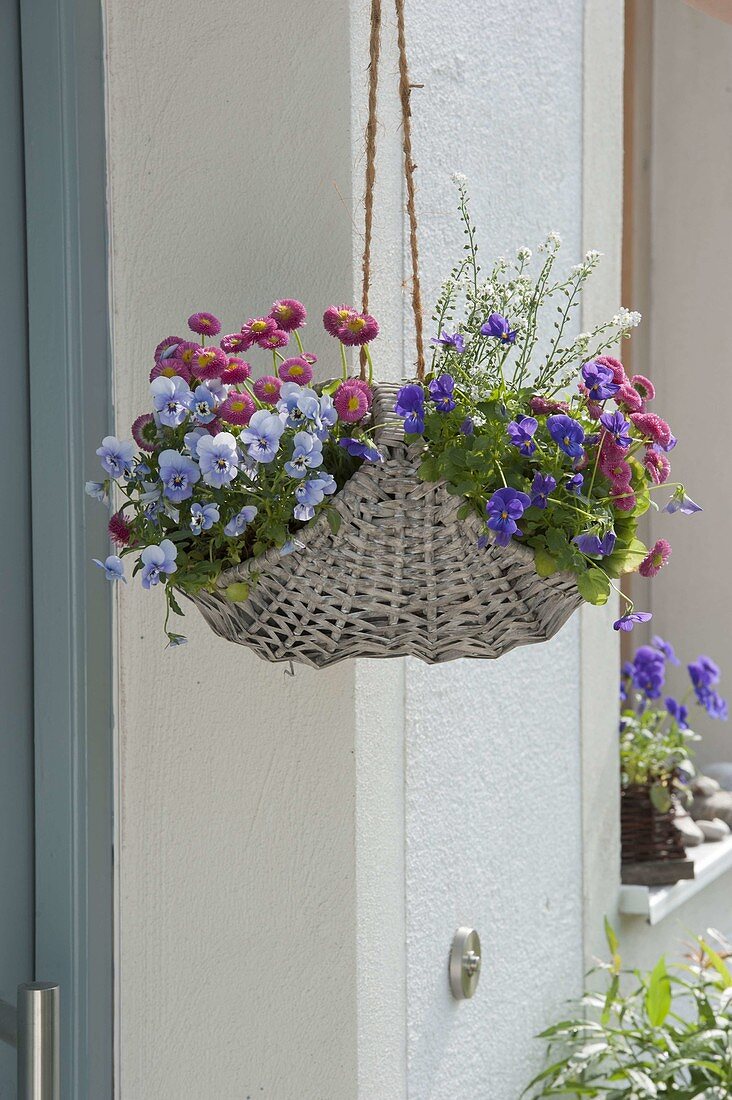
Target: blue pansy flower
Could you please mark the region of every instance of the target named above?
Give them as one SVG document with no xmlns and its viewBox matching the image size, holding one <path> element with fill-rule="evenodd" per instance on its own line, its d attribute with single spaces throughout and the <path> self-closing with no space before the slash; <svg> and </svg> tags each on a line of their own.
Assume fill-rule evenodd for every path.
<svg viewBox="0 0 732 1100">
<path fill-rule="evenodd" d="M 611 368 L 595 360 L 591 360 L 582 366 L 581 373 L 588 392 L 588 396 L 591 400 L 602 402 L 615 395 L 621 387 L 613 381 L 614 374 Z"/>
<path fill-rule="evenodd" d="M 205 483 L 215 488 L 220 488 L 228 485 L 237 477 L 239 460 L 236 440 L 232 434 L 227 432 L 220 432 L 216 436 L 204 435 L 198 440 L 197 449 L 201 472 Z M 264 411 L 263 415 L 270 417 L 282 426 L 277 417 Z M 258 416 L 262 414 L 256 413 L 253 415 Z"/>
<path fill-rule="evenodd" d="M 258 511 L 257 507 L 252 505 L 244 507 L 229 520 L 224 529 L 224 533 L 230 537 L 237 537 L 242 535 L 247 527 L 255 517 Z"/>
<path fill-rule="evenodd" d="M 338 445 L 346 450 L 351 456 L 361 458 L 366 461 L 383 463 L 384 457 L 374 444 L 367 440 L 360 440 L 350 437 L 344 437 L 338 441 Z"/>
<path fill-rule="evenodd" d="M 617 631 L 628 632 L 632 631 L 635 625 L 647 622 L 653 618 L 652 613 L 642 612 L 630 612 L 623 615 L 613 623 L 613 628 Z"/>
<path fill-rule="evenodd" d="M 678 486 L 668 503 L 664 507 L 662 511 L 671 514 L 675 513 L 679 511 L 683 514 L 693 514 L 704 510 L 694 502 L 686 494 L 683 486 Z"/>
<path fill-rule="evenodd" d="M 190 528 L 193 534 L 197 535 L 204 531 L 210 530 L 214 523 L 218 522 L 220 517 L 218 506 L 212 503 L 202 505 L 196 502 L 191 505 L 191 511 Z"/>
<path fill-rule="evenodd" d="M 686 730 L 689 728 L 688 723 L 688 708 L 673 697 L 666 697 L 665 702 L 667 711 L 676 722 L 681 730 Z"/>
<path fill-rule="evenodd" d="M 594 533 L 585 533 L 575 537 L 572 541 L 576 544 L 582 553 L 588 556 L 595 557 L 606 557 L 611 555 L 614 549 L 616 541 L 616 535 L 614 531 L 610 531 L 601 537 Z"/>
<path fill-rule="evenodd" d="M 630 447 L 633 441 L 630 432 L 630 423 L 626 420 L 621 412 L 616 411 L 611 413 L 603 413 L 600 417 L 600 422 L 617 445 L 622 448 L 626 448 Z"/>
<path fill-rule="evenodd" d="M 579 496 L 582 491 L 584 479 L 584 475 L 580 473 L 576 473 L 565 480 L 565 489 L 569 492 Z"/>
<path fill-rule="evenodd" d="M 108 498 L 104 483 L 90 481 L 85 482 L 85 493 L 93 499 L 97 500 L 107 504 Z"/>
<path fill-rule="evenodd" d="M 510 542 L 513 535 L 522 534 L 517 522 L 522 516 L 526 508 L 530 506 L 530 498 L 526 493 L 508 487 L 495 491 L 485 506 L 488 517 L 487 525 L 494 533 L 495 542 L 500 546 L 506 547 Z"/>
<path fill-rule="evenodd" d="M 440 336 L 433 339 L 433 344 L 440 346 L 446 349 L 450 349 L 459 354 L 463 354 L 465 347 L 465 340 L 462 334 L 458 333 L 449 334 L 444 329 Z"/>
<path fill-rule="evenodd" d="M 652 639 L 652 644 L 657 650 L 661 652 L 667 661 L 675 666 L 679 666 L 680 662 L 671 643 L 667 642 L 658 635 L 654 635 Z"/>
<path fill-rule="evenodd" d="M 487 320 L 481 327 L 480 331 L 482 335 L 497 338 L 502 344 L 511 344 L 515 343 L 517 334 L 516 330 L 512 330 L 507 319 L 498 313 L 492 313 Z"/>
<path fill-rule="evenodd" d="M 580 424 L 571 417 L 565 414 L 555 414 L 547 418 L 547 427 L 552 438 L 564 453 L 573 458 L 579 458 L 585 453 L 582 445 L 584 440 L 584 431 Z"/>
<path fill-rule="evenodd" d="M 159 457 L 160 478 L 163 485 L 164 496 L 175 503 L 179 503 L 191 497 L 193 492 L 193 486 L 200 480 L 201 474 L 198 464 L 189 457 L 173 450 L 164 450 Z"/>
<path fill-rule="evenodd" d="M 95 565 L 104 571 L 107 579 L 114 582 L 120 581 L 127 583 L 124 574 L 124 568 L 123 563 L 120 557 L 116 555 L 110 555 L 103 561 L 96 559 L 92 559 Z"/>
<path fill-rule="evenodd" d="M 322 443 L 319 439 L 308 432 L 300 431 L 293 438 L 293 453 L 291 459 L 285 463 L 284 469 L 290 476 L 298 479 L 306 476 L 309 470 L 316 469 L 322 465 L 323 458 L 322 453 Z"/>
<path fill-rule="evenodd" d="M 134 452 L 134 442 L 122 441 L 113 436 L 106 436 L 102 441 L 101 445 L 96 452 L 99 457 L 103 469 L 114 479 L 124 476 L 131 476 Z"/>
<path fill-rule="evenodd" d="M 198 386 L 193 394 L 191 405 L 191 410 L 197 422 L 203 424 L 209 424 L 215 417 L 218 401 L 216 397 L 206 385 L 202 384 Z"/>
<path fill-rule="evenodd" d="M 285 429 L 285 425 L 279 415 L 263 410 L 258 410 L 253 415 L 247 427 L 240 432 L 240 440 L 247 448 L 249 456 L 257 462 L 267 464 L 273 460 L 279 449 L 281 437 Z M 199 453 L 202 444 L 199 443 Z"/>
<path fill-rule="evenodd" d="M 431 381 L 428 386 L 430 397 L 440 412 L 450 412 L 456 407 L 456 403 L 454 399 L 454 389 L 455 383 L 453 377 L 449 374 L 443 374 L 437 378 Z"/>
<path fill-rule="evenodd" d="M 538 426 L 538 421 L 533 417 L 525 415 L 519 415 L 516 420 L 509 423 L 505 429 L 512 445 L 516 447 L 522 455 L 530 456 L 536 451 L 536 444 L 533 438 Z"/>
<path fill-rule="evenodd" d="M 545 475 L 540 472 L 536 472 L 531 487 L 530 502 L 533 507 L 543 510 L 547 507 L 549 495 L 556 489 L 556 480 L 550 475 Z"/>
<path fill-rule="evenodd" d="M 169 377 L 161 375 L 153 380 L 150 387 L 154 407 L 161 424 L 173 428 L 180 426 L 187 417 L 193 399 L 193 395 L 184 379 L 179 376 Z"/>
<path fill-rule="evenodd" d="M 424 412 L 425 393 L 422 386 L 410 383 L 400 388 L 397 394 L 394 410 L 398 415 L 404 417 L 404 430 L 406 434 L 421 434 L 425 431 Z"/>
<path fill-rule="evenodd" d="M 172 574 L 177 570 L 176 560 L 178 551 L 174 543 L 170 539 L 165 539 L 158 545 L 149 545 L 142 551 L 141 558 L 143 565 L 141 577 L 143 587 L 148 590 L 159 583 L 163 575 Z"/>
<path fill-rule="evenodd" d="M 298 502 L 294 509 L 293 515 L 297 520 L 306 521 L 312 518 L 315 513 L 315 506 L 321 503 L 327 495 L 331 495 L 336 492 L 337 486 L 335 480 L 330 474 L 323 473 L 314 478 L 312 477 L 298 485 L 295 491 L 295 495 Z"/>
</svg>

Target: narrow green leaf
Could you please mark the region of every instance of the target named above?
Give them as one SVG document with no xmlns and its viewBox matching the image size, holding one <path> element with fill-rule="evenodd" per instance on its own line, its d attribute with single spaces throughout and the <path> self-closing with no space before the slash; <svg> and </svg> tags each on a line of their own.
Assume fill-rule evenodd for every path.
<svg viewBox="0 0 732 1100">
<path fill-rule="evenodd" d="M 658 961 L 651 974 L 646 994 L 646 1010 L 649 1021 L 653 1027 L 660 1027 L 670 1011 L 672 1000 L 671 984 L 668 975 L 663 955 Z"/>
</svg>

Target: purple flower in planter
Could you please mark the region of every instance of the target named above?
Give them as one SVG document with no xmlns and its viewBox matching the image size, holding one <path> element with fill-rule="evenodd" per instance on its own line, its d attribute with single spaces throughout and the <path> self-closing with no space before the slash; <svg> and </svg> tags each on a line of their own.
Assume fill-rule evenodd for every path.
<svg viewBox="0 0 732 1100">
<path fill-rule="evenodd" d="M 434 339 L 433 343 L 447 349 L 449 348 L 458 354 L 462 354 L 465 347 L 465 341 L 463 336 L 459 333 L 450 334 L 443 330 L 440 336 Z"/>
<path fill-rule="evenodd" d="M 297 486 L 295 493 L 298 503 L 295 507 L 293 514 L 295 518 L 301 521 L 307 521 L 315 515 L 315 506 L 321 503 L 326 495 L 331 495 L 336 492 L 337 486 L 334 478 L 329 474 L 321 472 L 317 477 L 311 477 Z"/>
<path fill-rule="evenodd" d="M 509 544 L 513 535 L 522 533 L 518 527 L 517 521 L 522 517 L 525 510 L 531 503 L 530 497 L 526 493 L 507 487 L 493 493 L 486 505 L 486 510 L 488 517 L 487 526 L 494 532 L 495 542 L 500 546 L 504 547 Z"/>
<path fill-rule="evenodd" d="M 124 567 L 121 558 L 116 555 L 109 555 L 103 562 L 98 559 L 92 559 L 95 565 L 104 571 L 106 578 L 112 582 L 121 581 L 127 583 L 124 574 Z"/>
<path fill-rule="evenodd" d="M 291 459 L 285 463 L 285 470 L 292 478 L 301 478 L 306 476 L 310 469 L 316 469 L 321 466 L 323 461 L 322 448 L 322 443 L 319 439 L 308 432 L 303 431 L 295 434 L 293 442 L 293 453 Z"/>
<path fill-rule="evenodd" d="M 583 554 L 593 557 L 606 557 L 612 554 L 616 541 L 616 536 L 614 531 L 608 531 L 601 539 L 597 534 L 591 533 L 587 533 L 577 536 L 572 540 L 578 547 Z"/>
<path fill-rule="evenodd" d="M 236 440 L 232 434 L 227 432 L 222 432 L 213 437 L 207 434 L 199 439 L 196 447 L 204 482 L 215 488 L 220 488 L 228 485 L 238 475 L 238 456 Z M 273 415 L 264 412 L 263 415 L 268 416 Z M 244 432 L 241 437 L 244 442 Z M 280 418 L 274 417 L 278 422 Z"/>
<path fill-rule="evenodd" d="M 106 436 L 102 441 L 101 445 L 96 452 L 100 459 L 102 467 L 111 477 L 116 479 L 123 475 L 130 476 L 132 471 L 132 465 L 134 453 L 134 443 L 125 441 L 119 441 L 115 436 Z"/>
<path fill-rule="evenodd" d="M 429 383 L 429 391 L 430 397 L 440 412 L 450 412 L 457 406 L 453 396 L 455 383 L 453 377 L 449 374 L 444 374 Z"/>
<path fill-rule="evenodd" d="M 258 510 L 256 506 L 244 506 L 238 513 L 234 515 L 226 525 L 223 532 L 230 537 L 238 537 L 245 531 L 247 527 L 253 520 L 257 514 Z"/>
<path fill-rule="evenodd" d="M 196 389 L 193 395 L 191 406 L 191 410 L 196 421 L 201 424 L 208 424 L 215 418 L 216 410 L 218 403 L 217 398 L 208 386 L 201 384 Z"/>
<path fill-rule="evenodd" d="M 669 715 L 674 719 L 681 730 L 686 730 L 689 728 L 687 720 L 688 716 L 688 708 L 672 697 L 666 697 L 665 704 Z"/>
<path fill-rule="evenodd" d="M 663 655 L 657 650 L 651 646 L 643 645 L 638 648 L 634 658 L 632 675 L 634 686 L 641 691 L 650 699 L 656 699 L 660 697 L 665 680 L 666 664 Z"/>
<path fill-rule="evenodd" d="M 613 623 L 613 628 L 617 631 L 629 632 L 633 630 L 635 624 L 649 622 L 652 617 L 652 613 L 642 612 L 630 612 L 622 616 Z"/>
<path fill-rule="evenodd" d="M 610 413 L 603 413 L 600 417 L 600 422 L 613 439 L 616 445 L 624 449 L 630 447 L 633 441 L 630 433 L 630 425 L 621 412 L 617 411 Z"/>
<path fill-rule="evenodd" d="M 361 458 L 366 461 L 383 463 L 384 457 L 374 444 L 366 440 L 360 440 L 349 437 L 344 437 L 338 441 L 338 445 L 343 448 L 353 457 Z"/>
<path fill-rule="evenodd" d="M 580 458 L 584 453 L 583 443 L 584 439 L 584 432 L 580 424 L 571 417 L 565 414 L 558 414 L 547 417 L 547 427 L 552 438 L 564 453 L 573 458 Z"/>
<path fill-rule="evenodd" d="M 687 496 L 684 490 L 683 486 L 679 486 L 674 493 L 669 501 L 662 510 L 667 513 L 673 514 L 679 511 L 683 514 L 692 514 L 704 510 Z"/>
<path fill-rule="evenodd" d="M 417 384 L 409 384 L 402 387 L 398 392 L 394 409 L 396 413 L 404 418 L 404 431 L 408 434 L 422 434 L 425 428 L 424 417 L 424 405 L 425 397 L 423 387 Z"/>
<path fill-rule="evenodd" d="M 720 677 L 719 667 L 707 656 L 701 656 L 695 661 L 688 665 L 688 670 L 698 703 L 705 708 L 710 717 L 725 720 L 728 716 L 726 701 L 714 689 Z"/>
<path fill-rule="evenodd" d="M 163 574 L 173 574 L 177 569 L 176 560 L 178 551 L 172 540 L 164 539 L 160 545 L 149 545 L 142 551 L 141 558 L 143 565 L 141 577 L 143 588 L 149 589 L 159 583 Z"/>
<path fill-rule="evenodd" d="M 506 429 L 511 444 L 517 448 L 522 455 L 529 456 L 533 454 L 536 449 L 536 444 L 533 438 L 538 426 L 537 420 L 531 416 L 519 415 L 516 420 L 509 423 Z"/>
<path fill-rule="evenodd" d="M 572 476 L 567 478 L 565 482 L 565 489 L 569 492 L 579 496 L 582 491 L 584 479 L 584 474 L 578 473 Z"/>
<path fill-rule="evenodd" d="M 661 653 L 668 662 L 676 666 L 680 666 L 680 662 L 676 655 L 672 645 L 664 640 L 656 634 L 652 639 L 652 645 Z"/>
<path fill-rule="evenodd" d="M 515 343 L 517 334 L 516 330 L 512 330 L 507 319 L 498 313 L 492 313 L 487 320 L 481 327 L 480 331 L 482 335 L 495 338 L 504 344 L 511 344 Z"/>
<path fill-rule="evenodd" d="M 180 426 L 187 417 L 193 399 L 193 395 L 184 379 L 179 376 L 168 377 L 161 374 L 152 381 L 150 388 L 154 407 L 162 424 L 168 427 L 174 428 Z"/>
<path fill-rule="evenodd" d="M 210 503 L 203 505 L 196 502 L 191 505 L 191 511 L 190 528 L 193 534 L 197 535 L 204 531 L 210 530 L 214 523 L 218 522 L 220 517 L 219 510 L 217 505 Z"/>
<path fill-rule="evenodd" d="M 475 429 L 474 420 L 470 417 L 466 417 L 460 426 L 460 432 L 466 436 L 473 436 Z"/>
<path fill-rule="evenodd" d="M 595 360 L 591 360 L 583 365 L 581 371 L 584 383 L 588 391 L 587 395 L 590 400 L 602 402 L 615 395 L 619 389 L 619 385 L 614 382 L 614 372 L 610 367 Z"/>
<path fill-rule="evenodd" d="M 172 450 L 165 450 L 159 455 L 160 477 L 164 487 L 164 493 L 167 498 L 175 503 L 179 503 L 191 497 L 193 493 L 193 486 L 200 480 L 201 472 L 197 463 L 187 456 Z"/>
<path fill-rule="evenodd" d="M 556 480 L 550 475 L 545 475 L 538 471 L 534 477 L 531 488 L 530 504 L 534 507 L 542 510 L 547 508 L 549 495 L 556 489 Z"/>
<path fill-rule="evenodd" d="M 260 410 L 254 413 L 247 428 L 241 431 L 239 437 L 242 443 L 248 445 L 248 455 L 257 462 L 267 464 L 273 460 L 280 446 L 280 439 L 285 429 L 285 425 L 279 416 L 266 410 Z"/>
</svg>

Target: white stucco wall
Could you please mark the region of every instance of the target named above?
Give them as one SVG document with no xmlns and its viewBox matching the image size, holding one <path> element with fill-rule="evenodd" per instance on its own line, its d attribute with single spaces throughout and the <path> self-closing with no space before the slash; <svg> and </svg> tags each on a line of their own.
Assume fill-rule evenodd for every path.
<svg viewBox="0 0 732 1100">
<path fill-rule="evenodd" d="M 348 663 L 324 674 L 298 670 L 294 679 L 214 637 L 192 612 L 186 617 L 187 649 L 162 652 L 161 600 L 130 585 L 119 608 L 119 1081 L 122 1100 L 270 1097 L 274 1100 L 514 1100 L 543 1055 L 531 1037 L 580 985 L 583 963 L 582 785 L 592 774 L 581 754 L 580 723 L 599 721 L 593 677 L 614 672 L 614 639 L 600 632 L 601 612 L 573 620 L 550 645 L 515 652 L 498 663 L 461 663 L 431 670 L 413 661 Z M 367 2 L 192 3 L 133 5 L 107 0 L 112 285 L 119 430 L 146 406 L 149 354 L 161 336 L 180 330 L 193 308 L 211 308 L 232 327 L 282 293 L 303 294 L 312 309 L 314 346 L 326 368 L 332 349 L 316 336 L 318 310 L 351 295 L 361 239 L 351 220 L 352 196 L 361 192 Z M 589 234 L 619 202 L 616 169 L 588 183 L 585 87 L 618 83 L 587 66 L 582 1 L 431 0 L 407 6 L 413 80 L 426 85 L 414 101 L 425 299 L 428 304 L 461 243 L 449 174 L 458 169 L 469 177 L 486 257 L 561 231 L 569 264 L 590 244 L 610 253 L 609 308 L 619 241 Z M 409 345 L 392 13 L 385 5 L 386 44 L 379 139 L 382 152 L 372 304 L 385 329 L 377 359 L 383 376 L 399 377 Z M 446 992 L 446 959 L 453 931 L 462 922 L 480 929 L 487 957 L 475 1001 L 457 1006 Z M 591 0 L 616 35 L 621 12 L 611 0 Z M 591 637 L 592 663 L 580 662 L 580 633 Z M 617 154 L 617 127 L 604 143 Z"/>
</svg>

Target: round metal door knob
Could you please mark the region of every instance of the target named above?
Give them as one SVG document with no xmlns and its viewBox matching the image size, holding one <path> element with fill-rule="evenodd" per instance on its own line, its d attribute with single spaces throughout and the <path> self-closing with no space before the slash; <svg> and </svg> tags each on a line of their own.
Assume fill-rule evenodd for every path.
<svg viewBox="0 0 732 1100">
<path fill-rule="evenodd" d="M 455 933 L 450 954 L 449 967 L 449 975 L 450 987 L 453 997 L 459 1000 L 472 998 L 478 985 L 481 967 L 481 947 L 479 935 L 476 930 L 468 927 L 461 927 Z"/>
</svg>

